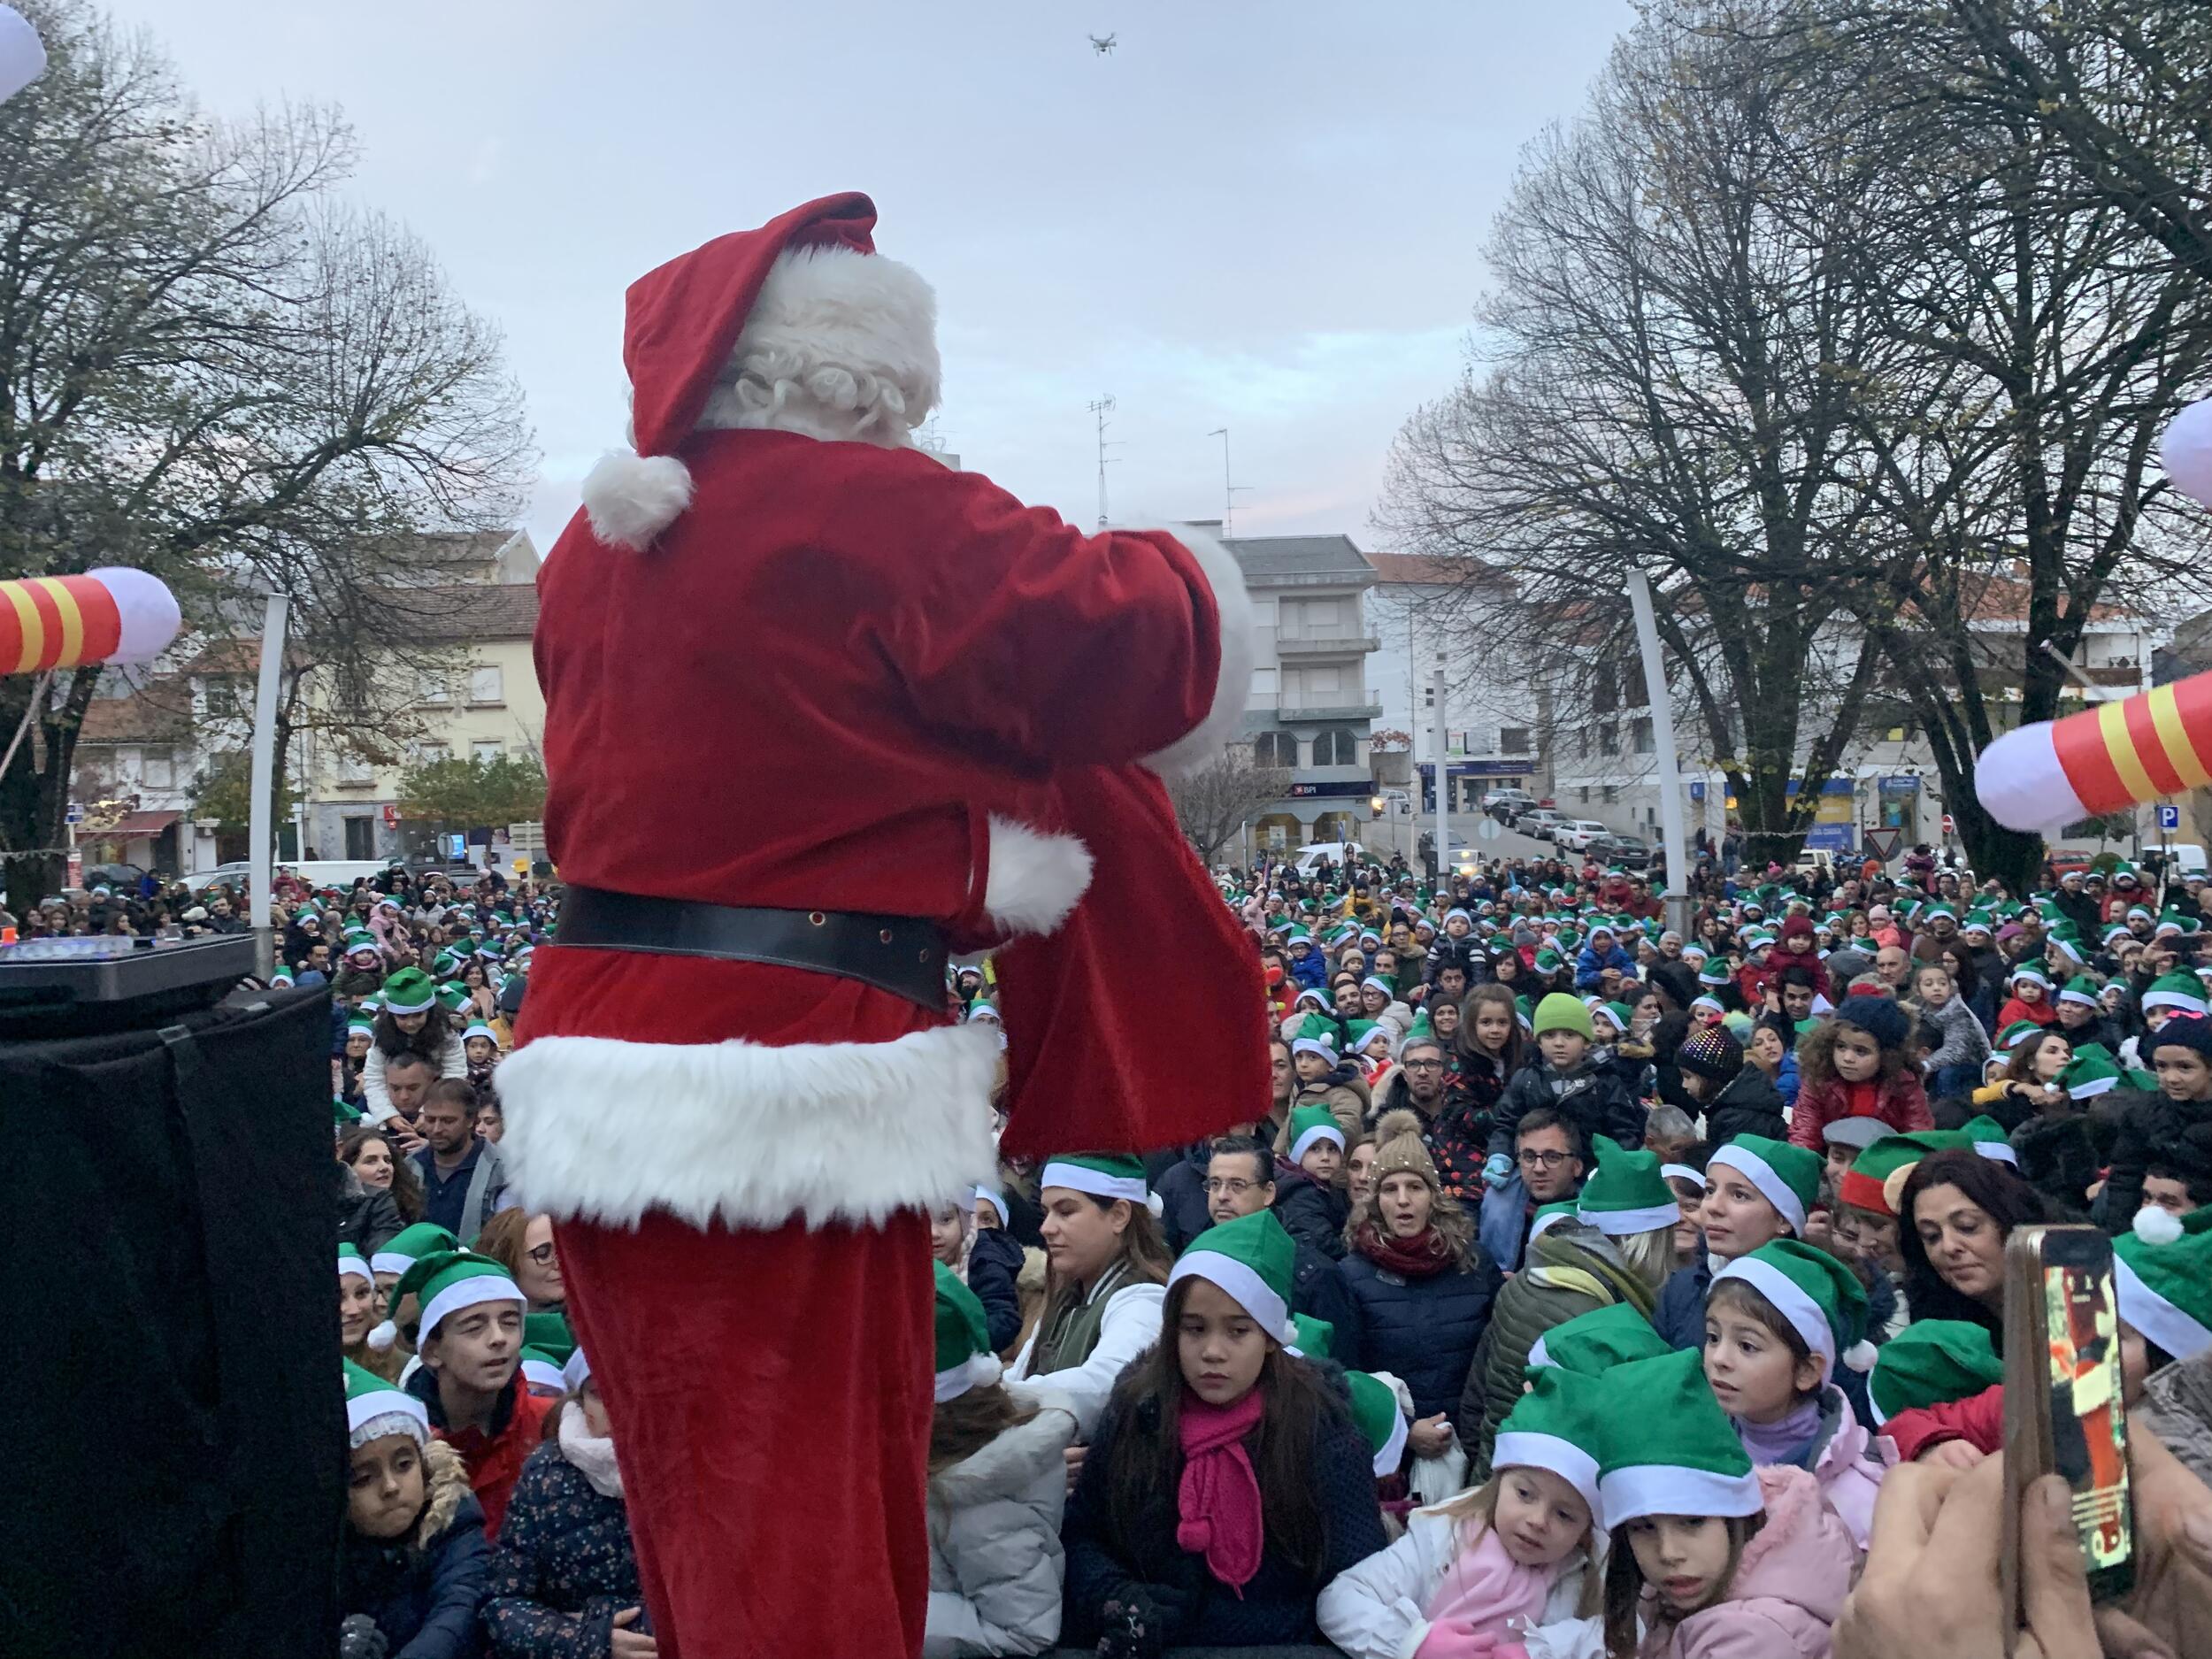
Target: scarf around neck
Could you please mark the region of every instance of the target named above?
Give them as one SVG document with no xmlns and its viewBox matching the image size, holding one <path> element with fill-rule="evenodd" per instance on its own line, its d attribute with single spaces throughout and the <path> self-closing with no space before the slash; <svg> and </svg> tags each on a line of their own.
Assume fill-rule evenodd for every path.
<svg viewBox="0 0 2212 1659">
<path fill-rule="evenodd" d="M 1186 1388 L 1179 1414 L 1179 1438 L 1185 1462 L 1179 1486 L 1177 1544 L 1183 1551 L 1202 1555 L 1211 1576 L 1238 1593 L 1259 1571 L 1264 1543 L 1262 1498 L 1256 1477 L 1242 1441 L 1261 1419 L 1264 1400 L 1256 1386 L 1233 1404 L 1214 1407 Z"/>
<path fill-rule="evenodd" d="M 1423 1615 L 1432 1626 L 1455 1619 L 1471 1624 L 1478 1636 L 1486 1634 L 1503 1641 L 1518 1632 L 1513 1619 L 1532 1624 L 1542 1612 L 1557 1568 L 1531 1568 L 1513 1561 L 1494 1528 L 1485 1526 L 1475 1546 L 1459 1551 L 1433 1591 Z"/>
<path fill-rule="evenodd" d="M 624 1495 L 620 1473 L 616 1461 L 613 1440 L 590 1434 L 581 1405 L 572 1399 L 564 1406 L 559 1424 L 558 1442 L 563 1457 L 582 1473 L 594 1490 L 603 1496 L 620 1500 Z"/>
<path fill-rule="evenodd" d="M 1806 1401 L 1774 1424 L 1761 1425 L 1740 1418 L 1732 1419 L 1742 1446 L 1755 1466 L 1791 1466 L 1809 1469 L 1822 1425 L 1822 1400 L 1816 1396 Z"/>
<path fill-rule="evenodd" d="M 1361 1225 L 1353 1242 L 1360 1253 L 1379 1267 L 1410 1279 L 1424 1279 L 1440 1274 L 1454 1264 L 1455 1256 L 1450 1246 L 1432 1223 L 1409 1241 L 1382 1233 L 1371 1220 Z"/>
</svg>

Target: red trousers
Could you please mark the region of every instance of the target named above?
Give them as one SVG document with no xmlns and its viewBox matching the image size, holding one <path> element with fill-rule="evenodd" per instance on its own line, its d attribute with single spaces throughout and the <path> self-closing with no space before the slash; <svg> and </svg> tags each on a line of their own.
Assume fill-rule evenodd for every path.
<svg viewBox="0 0 2212 1659">
<path fill-rule="evenodd" d="M 660 1213 L 632 1230 L 563 1220 L 557 1233 L 572 1319 L 610 1413 L 647 1607 L 661 1659 L 910 1659 L 921 1650 L 927 1604 L 926 1460 L 933 1414 L 933 1294 L 927 1218 L 913 1210 L 877 1226 L 701 1231 Z"/>
</svg>

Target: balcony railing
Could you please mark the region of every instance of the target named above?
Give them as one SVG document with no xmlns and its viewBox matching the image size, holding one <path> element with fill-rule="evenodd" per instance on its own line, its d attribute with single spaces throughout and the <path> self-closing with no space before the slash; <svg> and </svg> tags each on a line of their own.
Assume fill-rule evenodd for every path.
<svg viewBox="0 0 2212 1659">
<path fill-rule="evenodd" d="M 1361 656 L 1380 649 L 1380 641 L 1374 636 L 1331 633 L 1314 636 L 1278 636 L 1276 642 L 1278 657 L 1314 657 Z"/>
<path fill-rule="evenodd" d="M 1279 717 L 1304 719 L 1326 718 L 1356 719 L 1379 718 L 1383 710 L 1371 691 L 1363 687 L 1351 687 L 1335 691 L 1304 690 L 1280 693 L 1277 703 Z"/>
</svg>

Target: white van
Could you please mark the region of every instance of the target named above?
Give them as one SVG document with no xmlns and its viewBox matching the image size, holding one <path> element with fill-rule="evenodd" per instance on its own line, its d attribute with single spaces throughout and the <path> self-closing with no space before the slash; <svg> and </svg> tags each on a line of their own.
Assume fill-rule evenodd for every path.
<svg viewBox="0 0 2212 1659">
<path fill-rule="evenodd" d="M 1333 861 L 1340 868 L 1367 861 L 1368 856 L 1365 849 L 1357 842 L 1312 843 L 1300 849 L 1294 866 L 1300 878 L 1310 877 L 1324 858 Z"/>
<path fill-rule="evenodd" d="M 313 887 L 349 888 L 357 880 L 373 879 L 391 867 L 393 861 L 388 859 L 365 860 L 322 860 L 276 864 L 275 872 L 289 872 Z"/>
</svg>

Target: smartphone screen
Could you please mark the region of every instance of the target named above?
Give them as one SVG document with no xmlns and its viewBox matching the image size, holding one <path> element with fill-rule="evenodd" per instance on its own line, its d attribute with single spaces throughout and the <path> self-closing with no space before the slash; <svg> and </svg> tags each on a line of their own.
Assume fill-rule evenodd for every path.
<svg viewBox="0 0 2212 1659">
<path fill-rule="evenodd" d="M 2044 1236 L 2042 1271 L 2052 1466 L 2072 1490 L 2072 1512 L 2094 1597 L 2119 1594 L 2132 1586 L 2132 1534 L 2119 1335 L 2108 1245 L 2101 1240 L 2067 1236 L 2076 1230 L 2054 1230 Z"/>
</svg>

